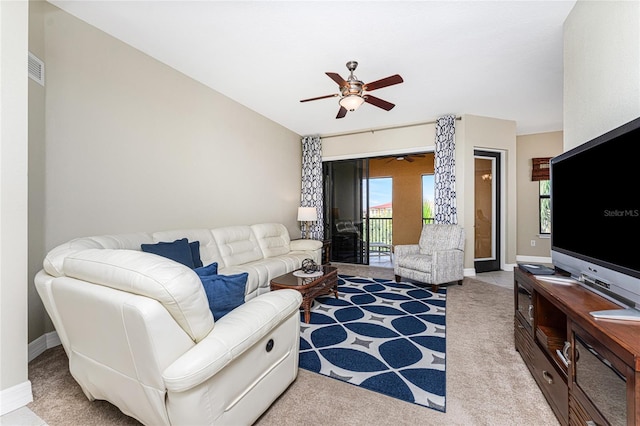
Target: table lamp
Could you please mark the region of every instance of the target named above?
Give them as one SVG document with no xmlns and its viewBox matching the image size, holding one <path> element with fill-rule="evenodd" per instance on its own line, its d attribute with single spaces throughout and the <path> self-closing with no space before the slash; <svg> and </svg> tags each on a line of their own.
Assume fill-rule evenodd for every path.
<svg viewBox="0 0 640 426">
<path fill-rule="evenodd" d="M 303 236 L 308 239 L 310 238 L 310 222 L 314 221 L 314 222 L 318 220 L 317 211 L 316 207 L 298 207 L 298 213 L 297 220 L 304 223 L 303 232 Z"/>
</svg>

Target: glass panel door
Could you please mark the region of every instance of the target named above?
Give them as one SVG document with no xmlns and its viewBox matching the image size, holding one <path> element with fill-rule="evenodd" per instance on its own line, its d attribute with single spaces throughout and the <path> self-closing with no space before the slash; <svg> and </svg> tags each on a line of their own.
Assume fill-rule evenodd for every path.
<svg viewBox="0 0 640 426">
<path fill-rule="evenodd" d="M 368 211 L 368 184 L 367 180 L 368 172 L 368 159 L 356 159 L 328 162 L 323 163 L 325 204 L 325 237 L 331 241 L 331 261 L 345 263 L 368 264 L 368 247 L 365 224 L 363 215 Z"/>
<path fill-rule="evenodd" d="M 500 205 L 499 191 L 500 185 L 500 153 L 496 152 L 475 150 L 474 154 L 475 164 L 475 180 L 474 197 L 475 207 L 474 248 L 475 268 L 477 273 L 500 270 L 500 247 L 499 243 Z"/>
<path fill-rule="evenodd" d="M 393 197 L 392 193 L 393 187 L 393 178 L 389 177 L 369 178 L 367 182 L 363 182 L 363 194 L 368 194 L 368 200 L 363 200 L 363 204 L 369 204 L 369 207 L 365 213 L 365 219 L 367 232 L 365 239 L 369 242 L 368 246 L 369 252 L 369 264 L 375 266 L 389 267 L 392 266 L 391 259 L 392 255 L 393 239 L 392 235 L 393 229 L 393 213 L 392 215 Z M 368 184 L 368 192 L 364 186 Z"/>
</svg>

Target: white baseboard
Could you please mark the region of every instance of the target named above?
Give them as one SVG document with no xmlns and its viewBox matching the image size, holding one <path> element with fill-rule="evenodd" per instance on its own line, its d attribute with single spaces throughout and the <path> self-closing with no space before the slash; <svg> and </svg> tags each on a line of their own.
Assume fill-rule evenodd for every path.
<svg viewBox="0 0 640 426">
<path fill-rule="evenodd" d="M 34 400 L 33 398 L 31 386 L 31 382 L 28 380 L 19 384 L 0 391 L 0 416 L 4 415 L 25 406 Z"/>
<path fill-rule="evenodd" d="M 62 344 L 56 331 L 47 333 L 39 337 L 33 341 L 28 345 L 28 362 L 30 362 L 46 350 L 53 347 L 57 346 Z"/>
<path fill-rule="evenodd" d="M 518 264 L 505 264 L 503 268 L 503 271 L 512 272 L 517 265 Z"/>
<path fill-rule="evenodd" d="M 464 276 L 467 277 L 474 277 L 476 276 L 476 272 L 475 268 L 464 268 L 463 273 Z"/>
<path fill-rule="evenodd" d="M 33 401 L 31 382 L 27 381 L 6 389 L 0 390 L 0 416 L 4 415 L 23 407 Z M 30 362 L 46 350 L 61 344 L 58 334 L 54 331 L 43 335 L 28 344 L 28 362 Z"/>
</svg>

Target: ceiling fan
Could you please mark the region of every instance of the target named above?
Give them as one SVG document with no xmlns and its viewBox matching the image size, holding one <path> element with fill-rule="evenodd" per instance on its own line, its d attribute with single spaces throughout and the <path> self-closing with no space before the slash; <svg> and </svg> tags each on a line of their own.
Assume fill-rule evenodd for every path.
<svg viewBox="0 0 640 426">
<path fill-rule="evenodd" d="M 383 109 L 387 111 L 391 110 L 395 105 L 382 99 L 373 96 L 365 92 L 371 91 L 393 85 L 398 84 L 403 82 L 402 77 L 397 74 L 366 84 L 356 78 L 354 72 L 358 65 L 357 61 L 349 61 L 346 65 L 350 72 L 349 76 L 346 81 L 337 73 L 328 72 L 324 73 L 327 75 L 339 85 L 340 93 L 301 100 L 300 102 L 304 102 L 340 96 L 340 107 L 336 119 L 342 118 L 346 115 L 347 111 L 354 111 L 361 105 L 366 102 Z"/>
<path fill-rule="evenodd" d="M 387 161 L 387 163 L 395 160 L 400 161 L 404 161 L 411 162 L 415 161 L 413 157 L 421 158 L 426 156 L 423 154 L 407 154 L 405 155 L 401 155 L 390 157 Z"/>
</svg>

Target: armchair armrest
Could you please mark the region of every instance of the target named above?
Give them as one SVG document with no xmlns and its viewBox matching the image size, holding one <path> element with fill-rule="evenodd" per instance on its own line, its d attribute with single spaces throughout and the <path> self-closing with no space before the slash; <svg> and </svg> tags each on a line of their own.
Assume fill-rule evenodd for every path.
<svg viewBox="0 0 640 426">
<path fill-rule="evenodd" d="M 432 262 L 433 262 L 432 277 L 433 282 L 439 284 L 463 279 L 464 252 L 462 250 L 454 249 L 450 249 L 446 250 L 438 250 L 433 253 Z"/>
<path fill-rule="evenodd" d="M 290 249 L 293 251 L 312 251 L 317 250 L 322 248 L 323 244 L 321 241 L 312 239 L 299 239 L 295 240 L 290 240 Z"/>
<path fill-rule="evenodd" d="M 419 245 L 415 244 L 416 245 L 395 245 L 393 249 L 395 257 L 400 257 L 408 255 L 417 254 L 419 253 Z"/>
<path fill-rule="evenodd" d="M 435 264 L 444 264 L 451 263 L 460 259 L 463 258 L 464 253 L 462 250 L 454 249 L 448 249 L 446 250 L 438 250 L 434 251 L 433 256 L 433 260 Z"/>
<path fill-rule="evenodd" d="M 265 336 L 289 316 L 298 312 L 302 297 L 298 291 L 292 290 L 280 290 L 275 292 L 266 293 L 248 301 L 232 311 L 216 322 L 212 331 L 196 345 L 167 367 L 163 373 L 163 378 L 168 390 L 175 392 L 182 392 L 192 388 L 206 381 Z"/>
</svg>

